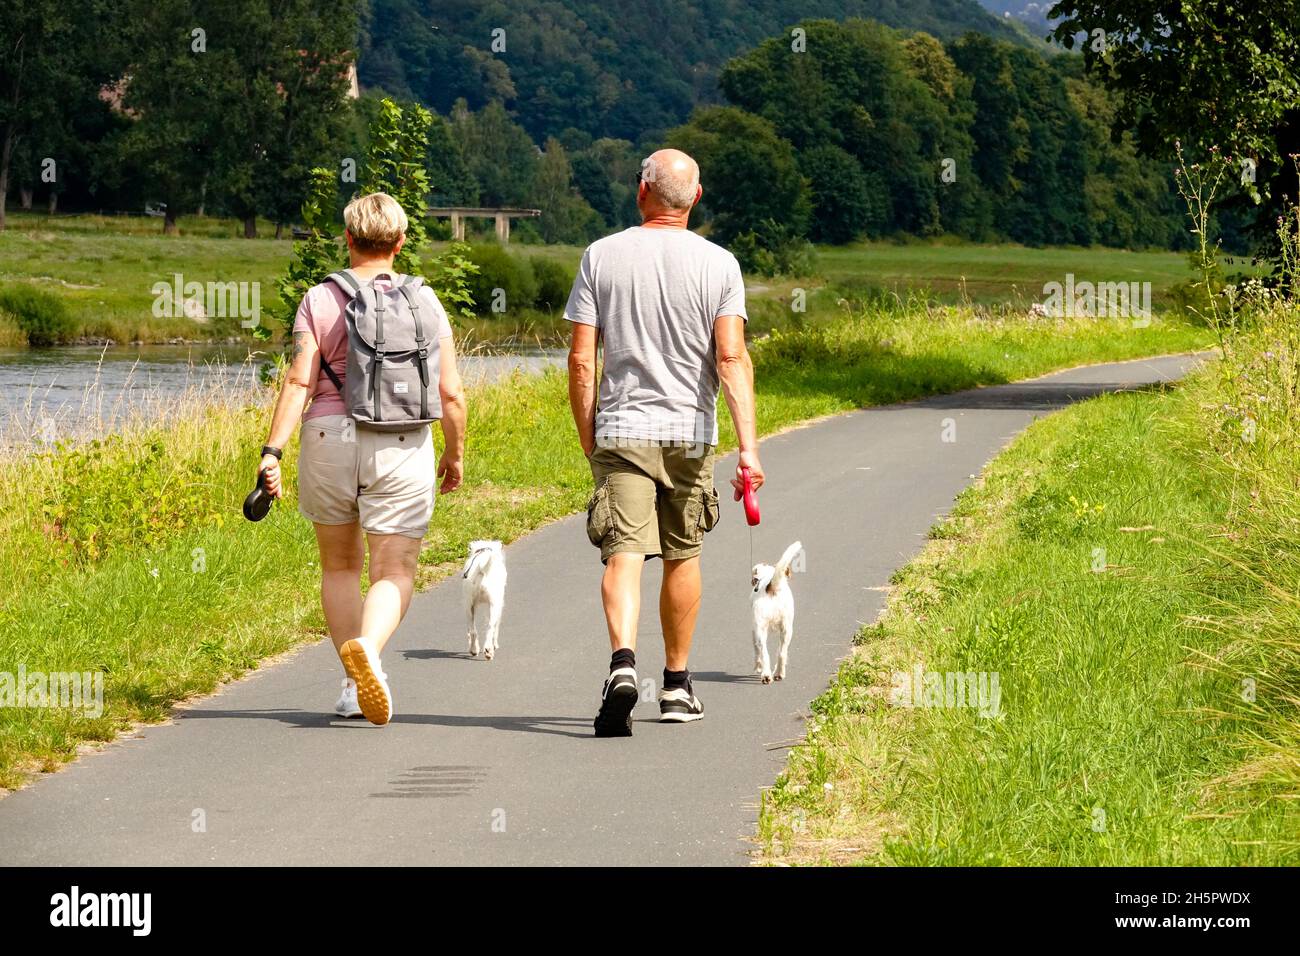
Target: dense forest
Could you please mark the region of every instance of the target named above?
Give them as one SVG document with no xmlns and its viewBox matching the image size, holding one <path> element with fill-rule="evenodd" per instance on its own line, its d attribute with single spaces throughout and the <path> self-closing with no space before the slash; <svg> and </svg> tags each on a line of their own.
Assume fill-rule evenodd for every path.
<svg viewBox="0 0 1300 956">
<path fill-rule="evenodd" d="M 1009 239 L 1027 244 L 1101 244 L 1130 247 L 1177 246 L 1185 234 L 1170 165 L 1140 158 L 1130 136 L 1113 139 L 1111 99 L 1084 77 L 1081 57 L 1044 57 L 1031 49 L 971 33 L 945 45 L 927 34 L 898 32 L 870 21 L 804 21 L 809 53 L 794 52 L 785 38 L 773 38 L 728 63 L 719 84 L 731 107 L 705 107 L 669 138 L 699 155 L 712 190 L 704 199 L 724 240 L 750 231 L 770 243 L 774 230 L 829 243 L 897 233 L 932 236 L 948 233 L 975 240 Z"/>
<path fill-rule="evenodd" d="M 927 33 L 898 31 L 872 21 L 801 21 L 804 47 L 781 33 L 728 62 L 718 77 L 721 104 L 705 104 L 661 139 L 600 137 L 570 126 L 534 151 L 525 124 L 497 100 L 474 112 L 463 98 L 453 105 L 434 164 L 435 189 L 444 201 L 542 204 L 545 237 L 577 242 L 635 220 L 632 186 L 640 155 L 662 142 L 680 146 L 700 159 L 707 193 L 696 220 L 724 243 L 769 248 L 802 239 L 831 243 L 902 234 L 931 237 L 947 234 L 979 241 L 1176 248 L 1187 240 L 1170 164 L 1140 157 L 1130 135 L 1113 138 L 1114 101 L 1086 78 L 1078 55 L 1045 56 L 1026 46 L 971 32 L 945 45 Z"/>
<path fill-rule="evenodd" d="M 23 57 L 0 60 L 0 194 L 68 209 L 164 209 L 169 231 L 179 215 L 198 211 L 240 218 L 250 238 L 266 218 L 281 228 L 297 219 L 314 166 L 337 170 L 346 195 L 382 95 L 412 96 L 434 110 L 426 162 L 432 203 L 539 207 L 543 216 L 518 225 L 521 241 L 581 243 L 636 221 L 635 180 L 642 155 L 667 142 L 687 148 L 701 160 L 707 194 L 695 221 L 748 257 L 813 241 L 829 243 L 903 235 L 1178 249 L 1188 240 L 1168 161 L 1141 157 L 1111 95 L 1084 73 L 1084 58 L 1034 40 L 1024 26 L 1003 24 L 970 0 L 812 2 L 808 7 L 869 11 L 882 19 L 811 19 L 785 24 L 775 0 L 666 1 L 642 30 L 643 8 L 635 4 L 308 0 L 87 0 L 102 16 L 71 17 L 60 0 L 30 0 L 16 15 L 26 43 Z M 353 63 L 360 73 L 360 97 L 350 96 Z M 493 52 L 495 24 L 502 24 L 504 49 Z"/>
<path fill-rule="evenodd" d="M 686 119 L 696 104 L 717 101 L 717 72 L 728 59 L 772 35 L 797 18 L 870 18 L 892 27 L 923 31 L 947 41 L 974 30 L 1015 42 L 1025 42 L 1025 34 L 984 11 L 975 0 L 807 0 L 793 7 L 785 0 L 664 0 L 649 7 L 637 0 L 373 0 L 362 24 L 359 67 L 362 84 L 397 97 L 416 99 L 444 114 L 461 98 L 474 110 L 496 100 L 505 104 L 537 142 L 572 127 L 598 137 L 615 137 L 635 141 L 657 136 Z"/>
</svg>

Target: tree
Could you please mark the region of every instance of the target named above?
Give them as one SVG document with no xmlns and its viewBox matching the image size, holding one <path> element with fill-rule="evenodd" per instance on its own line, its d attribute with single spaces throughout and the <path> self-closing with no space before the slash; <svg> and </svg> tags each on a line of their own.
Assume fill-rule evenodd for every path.
<svg viewBox="0 0 1300 956">
<path fill-rule="evenodd" d="M 444 117 L 434 114 L 429 132 L 428 169 L 432 202 L 436 205 L 476 205 L 479 200 L 479 187 L 471 172 L 460 144 L 451 125 Z"/>
<path fill-rule="evenodd" d="M 213 105 L 226 102 L 227 91 L 220 72 L 209 67 L 205 29 L 196 22 L 218 23 L 219 19 L 180 0 L 128 0 L 129 44 L 133 52 L 126 72 L 122 106 L 134 120 L 117 140 L 120 168 L 147 184 L 152 198 L 165 204 L 164 234 L 177 233 L 177 216 L 201 205 L 212 170 L 212 157 L 220 146 L 221 130 Z"/>
<path fill-rule="evenodd" d="M 109 53 L 116 48 L 112 25 L 120 16 L 118 0 L 90 0 L 76 7 L 57 0 L 23 0 L 8 4 L 0 21 L 0 230 L 6 226 L 6 204 L 15 154 L 26 144 L 28 165 L 22 176 L 30 183 L 36 175 L 29 162 L 42 159 L 40 145 L 48 145 L 65 135 L 69 107 L 94 97 L 113 72 Z"/>
<path fill-rule="evenodd" d="M 323 161 L 338 138 L 347 112 L 348 73 L 356 21 L 356 5 L 350 0 L 130 0 L 130 59 L 125 69 L 123 105 L 134 120 L 118 143 L 124 167 L 147 181 L 167 207 L 164 231 L 173 232 L 177 214 L 205 204 L 219 205 L 243 220 L 245 237 L 255 237 L 257 214 L 267 212 L 279 220 L 291 217 L 302 202 L 307 170 Z"/>
<path fill-rule="evenodd" d="M 350 116 L 349 68 L 352 64 L 357 20 L 357 4 L 352 0 L 294 0 L 277 10 L 274 18 L 282 54 L 278 59 L 276 82 L 279 104 L 271 116 L 263 161 L 257 165 L 254 180 L 256 208 L 279 223 L 292 221 L 306 198 L 303 185 L 311 168 L 324 161 L 338 162 L 348 154 L 340 148 Z"/>
<path fill-rule="evenodd" d="M 743 233 L 769 229 L 763 224 L 775 221 L 792 236 L 803 236 L 807 233 L 811 208 L 808 184 L 799 170 L 792 144 L 778 135 L 771 122 L 734 107 L 708 107 L 696 111 L 689 123 L 669 133 L 668 145 L 682 149 L 698 160 L 705 190 L 702 203 L 712 215 L 713 235 L 724 245 Z"/>
<path fill-rule="evenodd" d="M 489 206 L 510 206 L 531 204 L 537 174 L 539 150 L 523 127 L 514 122 L 500 102 L 494 100 L 477 113 L 471 113 L 463 100 L 452 110 L 452 123 L 471 174 L 479 186 L 480 201 Z"/>
<path fill-rule="evenodd" d="M 957 127 L 944 98 L 956 84 L 956 68 L 940 50 L 918 39 L 906 46 L 903 35 L 876 22 L 808 20 L 799 25 L 806 32 L 807 52 L 794 50 L 786 38 L 774 38 L 729 63 L 722 72 L 719 83 L 728 100 L 770 121 L 778 133 L 802 152 L 826 145 L 838 146 L 856 160 L 869 180 L 878 181 L 886 212 L 883 229 L 924 233 L 939 232 L 940 161 L 953 156 L 954 145 L 969 150 L 969 138 Z"/>
<path fill-rule="evenodd" d="M 812 224 L 810 236 L 814 241 L 841 244 L 882 229 L 886 205 L 879 182 L 870 183 L 857 160 L 838 146 L 828 144 L 802 152 L 799 156 L 799 168 L 811 184 Z"/>
<path fill-rule="evenodd" d="M 417 275 L 421 268 L 421 251 L 427 240 L 427 210 L 430 185 L 428 174 L 429 131 L 433 121 L 432 113 L 417 104 L 399 105 L 391 99 L 381 101 L 379 114 L 370 129 L 370 143 L 359 195 L 385 191 L 401 205 L 408 218 L 406 241 L 394 262 L 398 271 Z"/>
<path fill-rule="evenodd" d="M 536 202 L 542 214 L 538 224 L 543 240 L 549 243 L 582 244 L 593 238 L 600 228 L 600 217 L 588 202 L 574 190 L 572 169 L 566 151 L 561 143 L 553 137 L 548 139 L 538 166 L 535 190 Z"/>
<path fill-rule="evenodd" d="M 470 260 L 466 243 L 452 243 L 442 254 L 426 262 L 420 255 L 427 238 L 424 212 L 429 186 L 426 168 L 432 114 L 415 104 L 403 108 L 387 97 L 378 103 L 370 128 L 370 146 L 361 187 L 363 193 L 386 191 L 401 203 L 408 216 L 407 240 L 396 262 L 399 271 L 424 275 L 451 317 L 472 317 L 473 299 L 468 286 L 479 268 Z M 347 256 L 336 229 L 339 183 L 335 169 L 319 167 L 310 170 L 301 188 L 306 197 L 300 213 L 308 235 L 294 245 L 294 253 L 284 275 L 277 282 L 280 299 L 279 317 L 287 340 L 299 302 L 310 288 L 324 281 L 331 272 L 347 267 Z M 270 330 L 259 328 L 255 334 L 270 338 Z"/>
<path fill-rule="evenodd" d="M 1260 217 L 1260 228 L 1268 232 L 1283 194 L 1296 195 L 1296 177 L 1289 155 L 1300 152 L 1300 33 L 1300 2 L 1289 0 L 1271 4 L 1242 4 L 1234 0 L 1061 0 L 1050 11 L 1058 19 L 1054 39 L 1072 49 L 1078 34 L 1086 34 L 1082 47 L 1087 68 L 1121 98 L 1115 128 L 1135 128 L 1140 145 L 1150 153 L 1168 160 L 1179 140 L 1191 154 L 1206 153 L 1214 146 L 1233 157 L 1244 173 L 1254 161 L 1256 182 L 1246 186 L 1262 185 L 1269 198 Z"/>
</svg>

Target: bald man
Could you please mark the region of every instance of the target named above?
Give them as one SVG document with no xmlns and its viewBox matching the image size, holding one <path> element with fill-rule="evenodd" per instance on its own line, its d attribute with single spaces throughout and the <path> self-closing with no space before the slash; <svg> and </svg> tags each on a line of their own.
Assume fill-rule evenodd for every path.
<svg viewBox="0 0 1300 956">
<path fill-rule="evenodd" d="M 688 230 L 689 212 L 702 196 L 697 163 L 682 151 L 665 149 L 642 161 L 636 200 L 643 224 L 594 242 L 585 252 L 564 315 L 573 326 L 569 363 L 569 394 L 579 440 L 593 472 L 594 490 L 588 505 L 587 532 L 604 565 L 601 592 L 612 656 L 595 725 L 596 736 L 631 736 L 633 711 L 639 695 L 635 656 L 642 569 L 647 558 L 664 560 L 659 606 L 665 649 L 663 684 L 658 696 L 661 723 L 699 721 L 704 709 L 691 684 L 688 661 L 702 589 L 699 559 L 705 534 L 720 520 L 720 505 L 712 474 L 717 435 L 716 404 L 721 386 L 739 439 L 740 461 L 731 483 L 737 499 L 743 487 L 739 467 L 748 466 L 756 490 L 764 481 L 756 435 L 753 369 L 743 336 L 746 317 L 742 273 L 733 254 Z M 597 345 L 604 346 L 603 371 L 597 383 Z"/>
</svg>

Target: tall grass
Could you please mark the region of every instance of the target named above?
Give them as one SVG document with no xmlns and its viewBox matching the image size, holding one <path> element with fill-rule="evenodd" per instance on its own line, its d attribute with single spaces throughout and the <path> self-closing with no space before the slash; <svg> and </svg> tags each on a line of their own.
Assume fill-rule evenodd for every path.
<svg viewBox="0 0 1300 956">
<path fill-rule="evenodd" d="M 859 648 L 813 707 L 807 736 L 764 801 L 759 840 L 768 861 L 925 865 L 1031 865 L 1274 864 L 1300 861 L 1300 343 L 1300 276 L 1286 264 L 1300 262 L 1300 219 L 1283 223 L 1284 267 L 1278 279 L 1205 295 L 1207 323 L 1221 345 L 1217 362 L 1172 390 L 1084 402 L 1036 424 L 995 461 L 936 528 L 925 553 L 896 575 L 887 613 L 858 636 Z M 890 699 L 893 683 L 919 665 L 927 672 L 994 672 L 1002 677 L 1002 715 L 987 720 L 968 708 L 902 708 Z"/>
</svg>

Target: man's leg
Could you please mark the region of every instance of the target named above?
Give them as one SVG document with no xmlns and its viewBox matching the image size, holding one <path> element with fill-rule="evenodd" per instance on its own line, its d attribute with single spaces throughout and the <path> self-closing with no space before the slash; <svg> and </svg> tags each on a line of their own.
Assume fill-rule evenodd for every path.
<svg viewBox="0 0 1300 956">
<path fill-rule="evenodd" d="M 666 669 L 673 672 L 686 670 L 702 593 L 702 582 L 699 556 L 682 560 L 664 560 L 663 579 L 660 595 L 660 617 L 665 646 L 665 659 Z"/>
<path fill-rule="evenodd" d="M 635 660 L 636 633 L 641 603 L 641 573 L 647 556 L 659 554 L 656 514 L 656 482 L 648 467 L 657 464 L 657 449 L 597 449 L 591 460 L 596 489 L 589 505 L 588 534 L 593 543 L 599 544 L 605 564 L 601 587 L 602 601 L 612 653 L 609 673 L 602 690 L 601 706 L 593 725 L 598 737 L 631 736 L 632 728 L 631 714 L 640 695 Z"/>
<path fill-rule="evenodd" d="M 644 555 L 632 553 L 619 553 L 611 556 L 605 567 L 601 587 L 603 604 L 612 652 L 624 649 L 635 650 L 641 601 L 641 575 L 645 560 Z"/>
<path fill-rule="evenodd" d="M 711 447 L 702 455 L 675 448 L 664 451 L 665 468 L 670 479 L 669 492 L 661 497 L 658 517 L 664 567 L 663 583 L 660 594 L 660 617 L 665 646 L 665 665 L 662 690 L 659 695 L 660 719 L 665 722 L 690 722 L 703 717 L 703 706 L 694 694 L 688 668 L 688 661 L 702 594 L 700 555 L 704 534 L 716 524 L 719 508 L 712 480 L 713 455 Z"/>
</svg>

